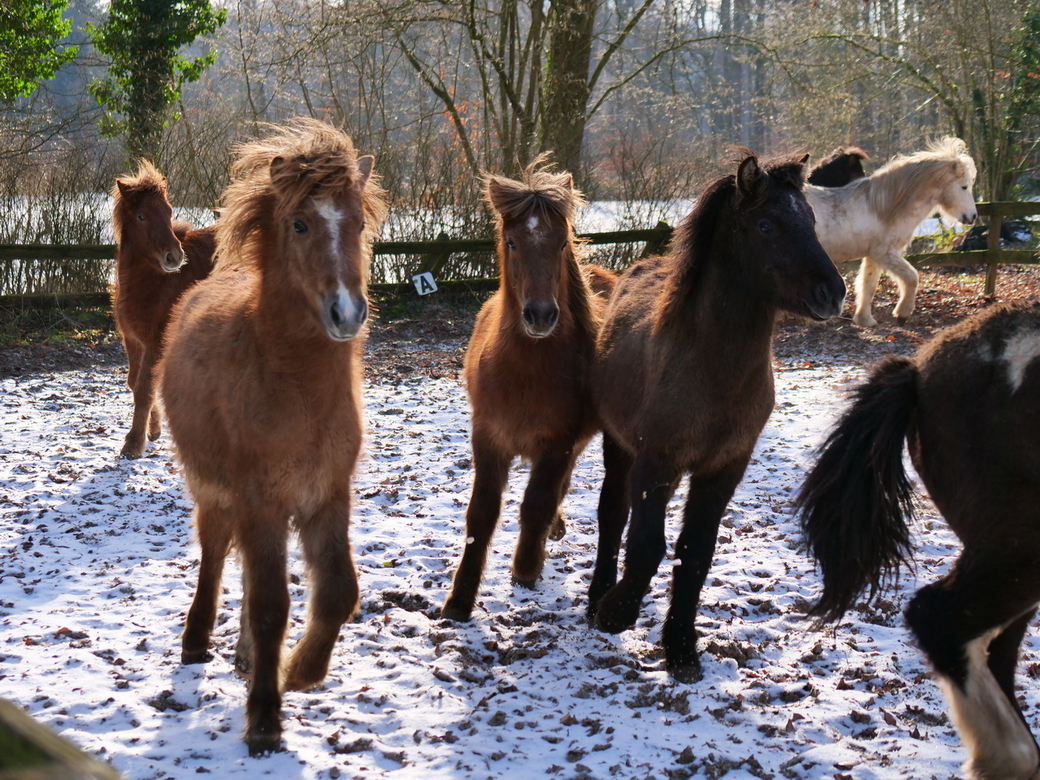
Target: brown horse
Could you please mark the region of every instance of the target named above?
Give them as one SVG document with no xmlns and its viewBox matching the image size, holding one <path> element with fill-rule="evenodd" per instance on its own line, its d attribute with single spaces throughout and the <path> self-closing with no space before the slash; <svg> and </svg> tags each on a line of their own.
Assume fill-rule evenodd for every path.
<svg viewBox="0 0 1040 780">
<path fill-rule="evenodd" d="M 589 285 L 607 293 L 616 275 L 597 266 L 580 266 L 573 228 L 574 211 L 583 201 L 569 173 L 552 172 L 537 161 L 526 169 L 523 182 L 489 175 L 485 195 L 495 215 L 500 287 L 479 312 L 466 354 L 464 372 L 472 409 L 472 443 L 475 478 L 466 518 L 467 544 L 441 615 L 461 622 L 471 617 L 490 543 L 499 517 L 510 464 L 517 455 L 530 460 L 531 474 L 520 509 L 520 533 L 512 564 L 513 579 L 523 586 L 534 586 L 544 566 L 546 538 L 562 538 L 563 522 L 559 508 L 568 488 L 575 460 L 600 426 L 592 404 L 589 374 L 603 300 Z"/>
<path fill-rule="evenodd" d="M 946 576 L 919 589 L 906 610 L 907 622 L 934 668 L 970 757 L 965 769 L 969 777 L 991 780 L 1027 780 L 1040 776 L 1040 753 L 1021 711 L 1013 686 L 1020 645 L 1040 602 L 1040 453 L 1040 303 L 995 308 L 951 328 L 924 347 L 916 358 L 891 357 L 876 366 L 828 438 L 798 497 L 806 538 L 823 573 L 823 593 L 812 613 L 832 622 L 851 610 L 864 590 L 877 596 L 889 575 L 911 556 L 912 489 L 903 463 L 904 443 L 928 493 L 964 547 Z"/>
<path fill-rule="evenodd" d="M 234 544 L 243 561 L 243 624 L 238 647 L 238 667 L 251 667 L 245 739 L 251 755 L 280 748 L 281 652 L 289 610 L 286 567 L 287 539 L 291 525 L 297 530 L 313 587 L 307 631 L 288 661 L 284 687 L 307 690 L 323 681 L 340 627 L 358 609 L 359 589 L 348 538 L 351 480 L 362 437 L 360 334 L 368 316 L 366 289 L 372 239 L 385 210 L 381 190 L 372 180 L 373 157 L 358 157 L 349 136 L 321 122 L 301 119 L 273 129 L 269 137 L 240 147 L 218 227 L 218 258 L 214 273 L 182 298 L 171 321 L 161 372 L 161 389 L 171 432 L 197 505 L 194 520 L 202 552 L 198 584 L 182 640 L 182 662 L 204 662 L 218 602 L 224 559 Z"/>
<path fill-rule="evenodd" d="M 694 623 L 701 590 L 712 560 L 720 519 L 749 462 L 754 445 L 774 406 L 771 339 L 780 309 L 822 320 L 841 313 L 845 284 L 815 236 L 813 214 L 803 194 L 803 165 L 806 158 L 787 158 L 762 164 L 749 151 L 734 174 L 717 179 L 700 197 L 692 214 L 678 227 L 670 256 L 637 261 L 619 280 L 598 339 L 593 381 L 597 405 L 603 422 L 605 476 L 599 504 L 599 550 L 589 593 L 589 617 L 602 629 L 615 634 L 635 625 L 643 598 L 664 555 L 666 506 L 684 473 L 691 474 L 682 528 L 675 547 L 671 604 L 662 634 L 667 670 L 678 679 L 691 682 L 700 676 Z M 617 582 L 618 553 L 630 506 L 631 516 L 623 578 Z"/>
<path fill-rule="evenodd" d="M 114 298 L 114 316 L 124 344 L 129 366 L 127 383 L 134 396 L 133 420 L 120 455 L 129 458 L 141 457 L 145 447 L 145 436 L 154 441 L 161 433 L 161 416 L 155 401 L 155 369 L 161 354 L 162 340 L 173 306 L 183 293 L 212 270 L 215 241 L 215 227 L 193 229 L 189 224 L 172 221 L 172 208 L 167 197 L 167 181 L 148 160 L 140 160 L 135 176 L 117 178 L 113 191 L 113 229 L 117 244 L 116 270 L 117 280 Z"/>
<path fill-rule="evenodd" d="M 857 179 L 864 178 L 866 174 L 862 162 L 871 160 L 869 155 L 860 148 L 852 146 L 841 146 L 836 149 L 812 169 L 807 178 L 807 184 L 824 187 L 842 187 Z"/>
</svg>

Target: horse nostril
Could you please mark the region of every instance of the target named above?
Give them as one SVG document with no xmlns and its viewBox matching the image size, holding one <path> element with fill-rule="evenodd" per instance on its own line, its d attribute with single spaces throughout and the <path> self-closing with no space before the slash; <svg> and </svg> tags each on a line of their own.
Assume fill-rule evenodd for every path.
<svg viewBox="0 0 1040 780">
<path fill-rule="evenodd" d="M 533 310 L 530 304 L 528 304 L 523 307 L 522 314 L 523 320 L 529 325 L 534 325 L 534 317 Z"/>
</svg>

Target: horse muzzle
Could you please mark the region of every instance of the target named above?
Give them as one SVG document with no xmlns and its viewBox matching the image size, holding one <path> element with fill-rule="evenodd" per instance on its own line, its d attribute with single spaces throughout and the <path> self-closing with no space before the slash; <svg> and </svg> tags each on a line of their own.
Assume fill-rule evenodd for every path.
<svg viewBox="0 0 1040 780">
<path fill-rule="evenodd" d="M 543 338 L 551 335 L 559 319 L 560 309 L 555 299 L 545 300 L 537 300 L 529 298 L 525 301 L 522 311 L 522 317 L 524 328 L 527 334 L 533 338 Z"/>
<path fill-rule="evenodd" d="M 356 337 L 367 321 L 369 310 L 367 300 L 363 294 L 354 294 L 342 286 L 326 296 L 322 304 L 322 319 L 329 337 L 337 341 L 348 341 Z"/>
<path fill-rule="evenodd" d="M 840 276 L 836 274 L 836 280 L 821 281 L 811 291 L 808 297 L 803 300 L 810 314 L 814 319 L 823 320 L 838 316 L 844 308 L 846 289 L 844 282 Z"/>
<path fill-rule="evenodd" d="M 159 256 L 158 261 L 162 270 L 168 273 L 173 273 L 179 271 L 185 263 L 185 256 L 180 247 L 169 250 Z"/>
</svg>

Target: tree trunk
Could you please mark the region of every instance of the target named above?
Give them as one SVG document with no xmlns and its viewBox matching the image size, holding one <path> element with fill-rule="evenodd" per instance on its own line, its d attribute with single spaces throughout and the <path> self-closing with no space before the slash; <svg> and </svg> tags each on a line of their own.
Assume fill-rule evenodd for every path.
<svg viewBox="0 0 1040 780">
<path fill-rule="evenodd" d="M 549 46 L 542 97 L 541 116 L 541 152 L 553 152 L 555 161 L 559 167 L 572 173 L 580 184 L 582 179 L 581 156 L 590 93 L 589 82 L 594 26 L 599 0 L 552 0 L 549 17 Z"/>
</svg>

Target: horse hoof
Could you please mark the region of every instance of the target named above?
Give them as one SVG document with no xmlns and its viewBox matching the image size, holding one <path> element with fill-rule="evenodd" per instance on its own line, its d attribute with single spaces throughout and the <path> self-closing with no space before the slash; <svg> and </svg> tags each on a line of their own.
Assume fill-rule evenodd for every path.
<svg viewBox="0 0 1040 780">
<path fill-rule="evenodd" d="M 601 604 L 596 616 L 594 624 L 596 628 L 607 633 L 618 634 L 635 626 L 635 619 L 629 619 L 624 615 L 619 615 L 616 610 L 605 609 Z"/>
<path fill-rule="evenodd" d="M 696 683 L 702 679 L 702 668 L 699 660 L 695 659 L 692 661 L 688 661 L 673 663 L 668 663 L 666 666 L 668 673 L 671 677 L 679 682 L 686 683 Z"/>
<path fill-rule="evenodd" d="M 471 618 L 472 608 L 465 608 L 446 602 L 442 608 L 440 618 L 450 620 L 456 622 L 469 622 Z"/>
<path fill-rule="evenodd" d="M 896 323 L 900 326 L 905 325 L 909 318 L 908 316 L 904 317 L 896 316 L 895 319 Z"/>
<path fill-rule="evenodd" d="M 144 445 L 134 446 L 128 444 L 123 447 L 120 454 L 120 458 L 125 459 L 137 459 L 141 457 L 144 451 Z"/>
<path fill-rule="evenodd" d="M 209 662 L 213 658 L 212 654 L 207 649 L 197 650 L 188 650 L 182 649 L 181 662 L 184 666 Z"/>
<path fill-rule="evenodd" d="M 267 754 L 282 751 L 281 738 L 281 729 L 280 724 L 274 723 L 250 728 L 246 737 L 246 741 L 250 757 L 257 757 Z"/>
<path fill-rule="evenodd" d="M 548 539 L 554 541 L 558 541 L 564 538 L 566 534 L 566 524 L 563 516 L 558 514 L 555 519 L 550 529 Z"/>
</svg>

